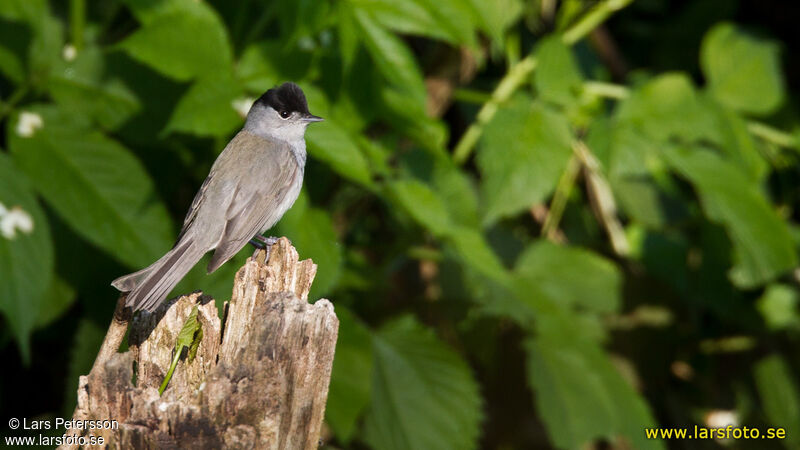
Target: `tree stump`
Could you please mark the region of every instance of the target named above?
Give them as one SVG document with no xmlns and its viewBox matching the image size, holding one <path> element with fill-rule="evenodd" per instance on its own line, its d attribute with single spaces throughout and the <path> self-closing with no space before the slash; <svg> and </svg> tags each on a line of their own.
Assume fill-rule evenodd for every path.
<svg viewBox="0 0 800 450">
<path fill-rule="evenodd" d="M 309 305 L 307 298 L 316 270 L 312 260 L 298 261 L 298 255 L 287 239 L 282 238 L 273 246 L 268 263 L 264 261 L 264 252 L 260 251 L 236 273 L 231 301 L 225 303 L 222 321 L 212 298 L 196 293 L 165 302 L 154 313 L 140 312 L 132 320 L 129 332 L 129 349 L 126 353 L 102 352 L 88 376 L 80 376 L 77 406 L 73 420 L 117 420 L 118 429 L 69 430 L 69 435 L 102 436 L 112 448 L 216 448 L 317 449 L 328 389 L 339 323 L 331 303 L 324 299 Z M 158 389 L 171 363 L 178 333 L 196 304 L 203 336 L 193 361 L 183 355 L 163 395 L 159 396 Z"/>
</svg>

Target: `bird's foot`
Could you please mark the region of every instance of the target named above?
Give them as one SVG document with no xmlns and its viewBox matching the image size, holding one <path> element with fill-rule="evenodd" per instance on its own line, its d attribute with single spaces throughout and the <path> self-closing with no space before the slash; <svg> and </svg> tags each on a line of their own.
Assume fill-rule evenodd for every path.
<svg viewBox="0 0 800 450">
<path fill-rule="evenodd" d="M 277 242 L 279 238 L 274 236 L 266 237 L 260 234 L 253 237 L 249 242 L 252 245 L 256 248 L 253 255 L 253 258 L 256 258 L 259 250 L 265 250 L 265 255 L 264 262 L 268 262 L 270 257 L 271 247 Z"/>
</svg>

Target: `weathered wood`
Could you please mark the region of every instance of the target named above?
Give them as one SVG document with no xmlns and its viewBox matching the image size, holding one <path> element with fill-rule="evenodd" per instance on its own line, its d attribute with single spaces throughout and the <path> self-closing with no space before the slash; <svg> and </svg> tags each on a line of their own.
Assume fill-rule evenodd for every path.
<svg viewBox="0 0 800 450">
<path fill-rule="evenodd" d="M 339 322 L 330 302 L 324 299 L 310 305 L 306 299 L 317 268 L 311 260 L 298 261 L 298 253 L 284 237 L 273 246 L 269 261 L 265 265 L 263 250 L 248 260 L 236 275 L 231 301 L 225 304 L 224 318 L 220 320 L 214 300 L 199 293 L 171 300 L 152 313 L 142 312 L 134 317 L 129 332 L 130 351 L 99 357 L 90 373 L 79 378 L 78 403 L 73 419 L 85 420 L 117 419 L 120 428 L 113 430 L 69 430 L 72 435 L 102 435 L 114 448 L 226 448 L 317 449 L 327 395 Z M 204 336 L 192 362 L 184 355 L 163 395 L 159 396 L 158 389 L 169 367 L 178 333 L 195 304 Z"/>
</svg>

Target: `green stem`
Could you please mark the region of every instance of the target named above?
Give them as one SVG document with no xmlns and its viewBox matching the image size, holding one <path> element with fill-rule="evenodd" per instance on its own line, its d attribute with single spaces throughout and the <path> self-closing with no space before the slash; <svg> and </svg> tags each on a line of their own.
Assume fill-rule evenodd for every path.
<svg viewBox="0 0 800 450">
<path fill-rule="evenodd" d="M 81 51 L 83 44 L 83 39 L 85 20 L 85 13 L 86 7 L 85 0 L 70 0 L 69 16 L 70 24 L 71 41 L 76 50 Z"/>
<path fill-rule="evenodd" d="M 799 139 L 793 135 L 760 122 L 754 121 L 748 121 L 747 124 L 748 131 L 752 134 L 766 141 L 774 144 L 780 147 L 789 148 L 800 150 L 800 139 Z"/>
<path fill-rule="evenodd" d="M 528 55 L 518 63 L 511 67 L 507 74 L 502 79 L 491 96 L 490 100 L 485 103 L 478 113 L 475 121 L 469 127 L 455 147 L 453 159 L 458 164 L 462 164 L 466 161 L 481 135 L 486 124 L 493 118 L 501 104 L 509 99 L 519 86 L 523 84 L 535 68 L 538 62 L 534 56 Z"/>
<path fill-rule="evenodd" d="M 508 72 L 499 83 L 492 94 L 491 99 L 485 103 L 477 115 L 476 120 L 472 123 L 456 145 L 453 155 L 454 161 L 458 164 L 462 164 L 467 160 L 478 141 L 486 124 L 493 118 L 501 104 L 510 98 L 517 89 L 524 84 L 536 67 L 538 62 L 532 52 L 517 63 L 511 66 Z M 613 13 L 629 4 L 634 0 L 606 0 L 593 8 L 574 25 L 567 30 L 562 36 L 563 41 L 568 45 L 572 45 L 584 37 Z"/>
<path fill-rule="evenodd" d="M 593 81 L 588 81 L 583 84 L 583 88 L 585 92 L 598 96 L 618 100 L 622 100 L 628 97 L 631 91 L 625 86 L 610 83 Z"/>
<path fill-rule="evenodd" d="M 4 102 L 0 102 L 0 121 L 11 112 L 19 101 L 21 101 L 28 92 L 28 87 L 23 85 L 18 87 L 11 95 L 8 100 Z"/>
<path fill-rule="evenodd" d="M 563 33 L 562 38 L 563 42 L 568 45 L 572 45 L 578 42 L 610 17 L 614 13 L 628 6 L 634 0 L 609 0 L 600 3 L 593 8 L 576 23 Z"/>
<path fill-rule="evenodd" d="M 172 377 L 174 371 L 179 361 L 181 354 L 183 350 L 183 345 L 180 348 L 176 350 L 174 357 L 172 361 L 169 369 L 159 389 L 159 395 L 162 395 Z"/>
<path fill-rule="evenodd" d="M 554 194 L 549 210 L 542 227 L 541 234 L 552 241 L 556 235 L 559 223 L 562 217 L 571 191 L 581 167 L 581 163 L 579 157 L 573 154 L 569 161 L 567 166 L 559 181 Z"/>
</svg>

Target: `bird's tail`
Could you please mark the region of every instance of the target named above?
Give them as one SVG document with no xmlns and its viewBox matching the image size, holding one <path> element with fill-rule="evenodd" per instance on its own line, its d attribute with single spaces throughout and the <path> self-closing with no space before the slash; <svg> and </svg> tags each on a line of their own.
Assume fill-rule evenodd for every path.
<svg viewBox="0 0 800 450">
<path fill-rule="evenodd" d="M 120 291 L 129 293 L 126 302 L 126 306 L 130 306 L 134 311 L 139 310 L 153 311 L 202 256 L 203 252 L 196 250 L 192 244 L 191 240 L 185 239 L 162 257 L 148 267 L 137 272 L 116 279 L 111 284 Z"/>
</svg>

